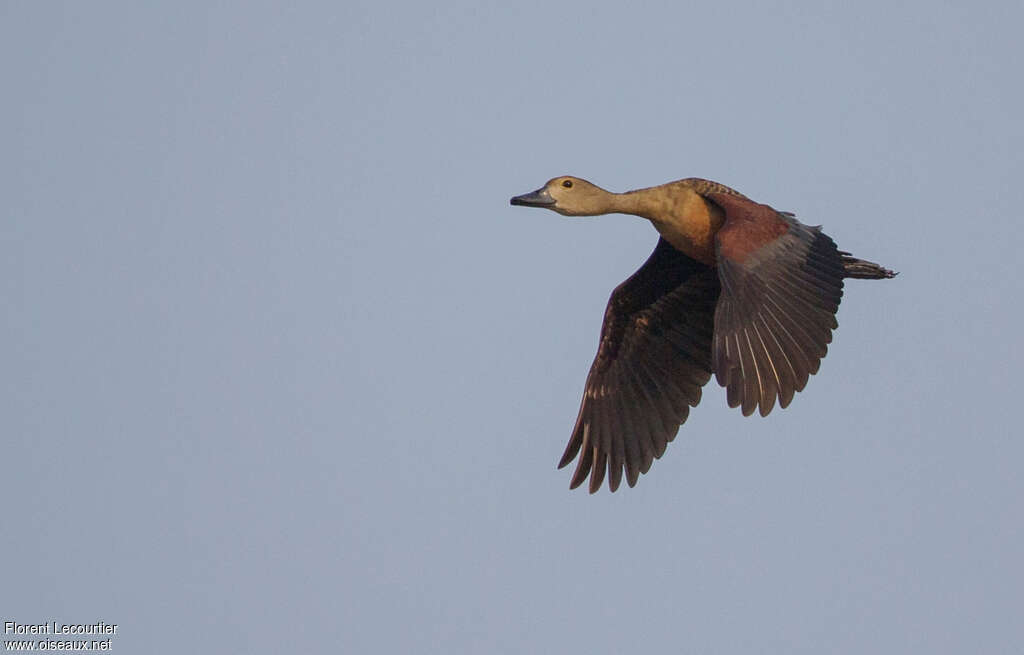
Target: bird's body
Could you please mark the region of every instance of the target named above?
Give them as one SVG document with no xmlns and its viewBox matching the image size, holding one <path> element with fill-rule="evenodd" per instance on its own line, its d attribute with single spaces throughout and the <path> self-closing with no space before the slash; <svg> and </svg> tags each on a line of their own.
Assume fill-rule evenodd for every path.
<svg viewBox="0 0 1024 655">
<path fill-rule="evenodd" d="M 570 486 L 577 487 L 590 475 L 590 492 L 599 490 L 607 471 L 611 491 L 618 489 L 624 471 L 630 487 L 659 458 L 701 396 L 701 389 L 713 374 L 727 390 L 728 403 L 748 415 L 758 408 L 766 416 L 777 401 L 784 408 L 817 370 L 831 340 L 845 277 L 880 279 L 894 276 L 891 271 L 838 250 L 832 240 L 817 228 L 801 224 L 794 216 L 755 202 L 719 183 L 694 177 L 617 195 L 579 178 L 564 176 L 552 179 L 540 190 L 512 198 L 512 204 L 547 208 L 571 217 L 623 212 L 649 219 L 661 236 L 651 256 L 638 271 L 613 291 L 606 310 L 598 352 L 587 380 L 579 414 L 560 467 L 581 456 Z"/>
<path fill-rule="evenodd" d="M 649 219 L 661 236 L 679 251 L 707 265 L 713 265 L 715 259 L 714 248 L 714 236 L 723 224 L 724 215 L 720 208 L 704 199 L 697 190 L 697 183 L 706 181 L 689 179 L 650 189 L 638 190 L 631 195 L 637 199 L 637 215 Z"/>
</svg>

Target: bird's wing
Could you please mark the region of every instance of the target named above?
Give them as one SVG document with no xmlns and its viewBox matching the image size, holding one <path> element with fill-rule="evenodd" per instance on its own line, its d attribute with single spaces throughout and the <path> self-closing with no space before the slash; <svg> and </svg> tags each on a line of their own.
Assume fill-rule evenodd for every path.
<svg viewBox="0 0 1024 655">
<path fill-rule="evenodd" d="M 641 473 L 647 473 L 654 458 L 659 458 L 701 397 L 701 388 L 711 378 L 711 345 L 714 309 L 719 290 L 715 269 L 695 261 L 661 239 L 646 262 L 612 293 L 606 309 L 598 351 L 587 378 L 581 407 L 559 469 L 581 454 L 570 486 L 575 489 L 590 475 L 590 493 L 599 490 L 607 470 L 611 492 L 618 488 L 625 468 L 627 482 L 632 488 Z"/>
<path fill-rule="evenodd" d="M 722 290 L 715 313 L 712 364 L 718 382 L 727 389 L 728 405 L 742 407 L 743 415 L 750 415 L 758 405 L 762 416 L 769 414 L 777 396 L 780 407 L 787 407 L 796 392 L 804 388 L 810 375 L 816 373 L 837 325 L 835 317 L 842 295 L 844 271 L 841 256 L 833 241 L 818 228 L 802 225 L 791 216 L 739 196 L 711 193 L 704 196 L 722 208 L 726 218 L 715 239 L 718 274 Z"/>
</svg>

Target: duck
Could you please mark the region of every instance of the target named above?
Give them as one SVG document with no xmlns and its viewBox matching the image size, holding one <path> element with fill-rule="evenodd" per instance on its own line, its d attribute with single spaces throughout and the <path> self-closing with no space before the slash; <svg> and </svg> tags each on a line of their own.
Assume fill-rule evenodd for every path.
<svg viewBox="0 0 1024 655">
<path fill-rule="evenodd" d="M 535 191 L 510 198 L 511 205 L 547 209 L 570 218 L 624 213 L 649 220 L 660 235 L 654 250 L 637 271 L 613 290 L 606 306 L 596 355 L 587 376 L 577 417 L 558 469 L 578 461 L 569 486 L 573 490 L 589 479 L 589 493 L 598 492 L 607 477 L 609 490 L 615 493 L 624 477 L 630 488 L 660 458 L 701 399 L 703 387 L 713 375 L 726 392 L 727 403 L 749 417 L 755 410 L 766 417 L 776 405 L 785 409 L 819 369 L 833 335 L 845 279 L 889 279 L 897 273 L 843 251 L 817 226 L 804 225 L 795 215 L 752 200 L 728 186 L 702 178 L 690 178 L 621 193 L 610 192 L 582 178 L 566 175 L 553 178 Z"/>
</svg>

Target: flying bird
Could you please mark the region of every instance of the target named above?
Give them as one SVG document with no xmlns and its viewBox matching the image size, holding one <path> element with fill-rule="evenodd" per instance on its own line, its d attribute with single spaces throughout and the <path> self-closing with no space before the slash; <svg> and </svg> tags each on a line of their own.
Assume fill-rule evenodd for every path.
<svg viewBox="0 0 1024 655">
<path fill-rule="evenodd" d="M 589 216 L 617 213 L 631 214 L 650 220 L 661 236 L 652 254 L 640 268 L 612 292 L 604 316 L 597 353 L 587 378 L 581 406 L 559 469 L 580 456 L 569 488 L 579 487 L 589 476 L 591 494 L 601 487 L 607 473 L 609 490 L 617 491 L 624 473 L 630 487 L 663 455 L 713 374 L 726 391 L 729 407 L 740 407 L 745 417 L 757 410 L 765 417 L 777 403 L 784 409 L 817 371 L 831 341 L 845 278 L 881 279 L 894 277 L 894 272 L 840 250 L 819 228 L 802 224 L 793 215 L 756 202 L 720 183 L 694 177 L 624 193 L 612 193 L 576 176 L 551 178 L 541 189 L 511 198 L 511 204 L 549 209 L 566 216 Z"/>
</svg>

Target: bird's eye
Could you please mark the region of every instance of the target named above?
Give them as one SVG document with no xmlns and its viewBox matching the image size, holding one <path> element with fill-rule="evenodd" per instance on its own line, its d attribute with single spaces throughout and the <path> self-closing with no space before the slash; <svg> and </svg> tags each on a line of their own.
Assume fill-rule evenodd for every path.
<svg viewBox="0 0 1024 655">
<path fill-rule="evenodd" d="M 574 185 L 573 184 L 571 180 L 565 180 L 562 182 L 562 186 L 566 188 L 570 188 Z"/>
</svg>

